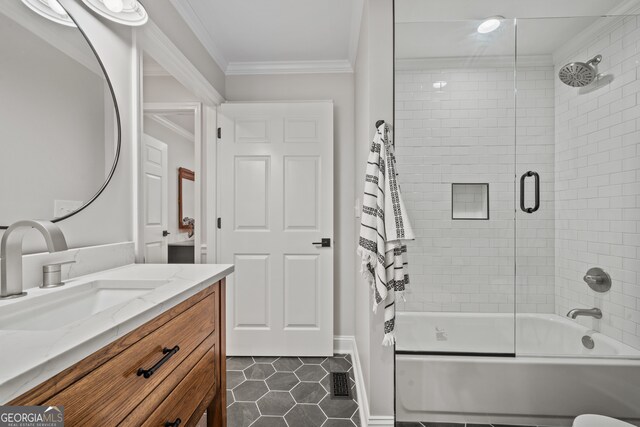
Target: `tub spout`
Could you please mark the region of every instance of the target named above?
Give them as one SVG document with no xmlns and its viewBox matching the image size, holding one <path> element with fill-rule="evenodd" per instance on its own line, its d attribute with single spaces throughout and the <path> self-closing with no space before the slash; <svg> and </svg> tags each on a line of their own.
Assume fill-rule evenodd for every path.
<svg viewBox="0 0 640 427">
<path fill-rule="evenodd" d="M 602 317 L 602 311 L 598 308 L 594 308 L 590 309 L 574 309 L 570 310 L 567 314 L 567 317 L 570 317 L 571 319 L 575 319 L 579 316 L 589 316 L 593 317 L 597 319 L 601 319 Z"/>
</svg>

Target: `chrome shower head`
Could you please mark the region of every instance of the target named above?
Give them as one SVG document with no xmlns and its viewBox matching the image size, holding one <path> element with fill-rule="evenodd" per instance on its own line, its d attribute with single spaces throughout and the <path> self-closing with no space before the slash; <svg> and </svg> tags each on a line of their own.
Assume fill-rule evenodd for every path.
<svg viewBox="0 0 640 427">
<path fill-rule="evenodd" d="M 597 65 L 602 61 L 602 55 L 597 55 L 586 63 L 580 62 L 574 62 L 567 64 L 560 69 L 559 73 L 559 77 L 562 82 L 573 87 L 583 87 L 588 85 L 595 81 L 598 76 Z"/>
</svg>

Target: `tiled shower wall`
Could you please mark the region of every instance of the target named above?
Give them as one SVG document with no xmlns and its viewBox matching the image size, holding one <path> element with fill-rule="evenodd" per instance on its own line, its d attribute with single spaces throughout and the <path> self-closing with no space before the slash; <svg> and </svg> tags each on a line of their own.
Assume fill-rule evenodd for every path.
<svg viewBox="0 0 640 427">
<path fill-rule="evenodd" d="M 512 67 L 484 68 L 434 69 L 433 65 L 396 71 L 396 148 L 403 189 L 418 239 L 410 245 L 411 293 L 400 309 L 421 311 L 512 312 L 514 296 L 513 276 L 514 199 L 513 178 L 531 169 L 540 173 L 542 193 L 540 210 L 530 216 L 517 209 L 517 274 L 516 281 L 518 312 L 554 312 L 561 316 L 574 307 L 600 307 L 603 311 L 603 319 L 579 318 L 580 323 L 640 349 L 640 174 L 640 74 L 640 28 L 637 17 L 627 17 L 581 45 L 585 47 L 555 59 L 556 64 L 604 55 L 599 71 L 611 77 L 585 90 L 570 88 L 556 78 L 558 66 L 518 67 L 518 134 L 514 144 Z M 451 186 L 453 182 L 490 184 L 490 220 L 451 220 Z M 607 294 L 595 293 L 581 280 L 588 268 L 599 265 L 612 275 L 613 287 Z M 441 90 L 432 88 L 435 81 L 448 82 Z M 527 188 L 527 205 L 531 205 L 531 188 Z"/>
<path fill-rule="evenodd" d="M 399 308 L 414 311 L 513 312 L 514 288 L 514 174 L 520 175 L 530 169 L 539 171 L 543 180 L 542 205 L 538 215 L 522 218 L 518 226 L 518 310 L 530 312 L 554 312 L 553 179 L 553 129 L 554 123 L 553 66 L 520 67 L 518 74 L 518 137 L 523 146 L 514 144 L 514 76 L 512 66 L 434 69 L 434 60 L 424 67 L 396 70 L 396 151 L 403 192 L 417 238 L 409 247 L 411 291 L 406 304 L 399 303 Z M 452 220 L 451 183 L 489 183 L 490 220 Z M 447 85 L 439 90 L 432 86 L 437 81 L 446 81 Z M 519 244 L 525 238 L 527 246 Z"/>
<path fill-rule="evenodd" d="M 604 313 L 601 320 L 581 318 L 580 322 L 628 344 L 640 349 L 640 197 L 640 113 L 638 64 L 640 60 L 640 29 L 636 17 L 628 17 L 599 37 L 593 37 L 583 48 L 557 60 L 558 64 L 576 60 L 585 61 L 598 54 L 604 56 L 598 71 L 613 77 L 612 81 L 587 93 L 569 87 L 556 80 L 555 89 L 556 127 L 556 313 L 562 315 L 574 307 L 600 307 Z M 610 293 L 600 294 L 591 291 L 582 279 L 587 270 L 595 266 L 601 267 L 611 275 L 613 283 Z"/>
</svg>

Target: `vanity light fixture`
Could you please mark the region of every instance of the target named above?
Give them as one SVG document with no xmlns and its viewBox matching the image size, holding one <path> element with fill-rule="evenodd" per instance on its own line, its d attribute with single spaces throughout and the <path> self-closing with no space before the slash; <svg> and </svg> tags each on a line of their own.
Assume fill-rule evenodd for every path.
<svg viewBox="0 0 640 427">
<path fill-rule="evenodd" d="M 84 3 L 93 11 L 103 17 L 120 24 L 130 26 L 140 26 L 145 24 L 148 20 L 148 15 L 145 9 L 138 0 L 83 0 Z"/>
<path fill-rule="evenodd" d="M 500 15 L 496 16 L 490 17 L 484 20 L 477 28 L 477 32 L 483 34 L 491 33 L 499 28 L 501 24 L 501 20 L 506 18 Z"/>
<path fill-rule="evenodd" d="M 107 9 L 114 13 L 119 13 L 123 11 L 124 7 L 124 0 L 104 0 L 104 4 Z"/>
<path fill-rule="evenodd" d="M 54 22 L 71 27 L 77 27 L 66 11 L 57 0 L 22 0 L 23 3 L 31 10 L 41 16 Z"/>
<path fill-rule="evenodd" d="M 66 11 L 64 9 L 57 0 L 47 0 L 47 3 L 50 8 L 55 12 L 60 15 L 67 15 Z"/>
</svg>

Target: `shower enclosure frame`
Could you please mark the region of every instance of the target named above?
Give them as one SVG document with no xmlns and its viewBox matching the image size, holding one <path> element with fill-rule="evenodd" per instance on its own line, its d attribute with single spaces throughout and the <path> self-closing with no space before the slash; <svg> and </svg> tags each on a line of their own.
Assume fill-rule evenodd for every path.
<svg viewBox="0 0 640 427">
<path fill-rule="evenodd" d="M 534 191 L 536 201 L 530 212 L 528 212 L 523 199 L 519 199 L 517 185 L 519 174 L 513 173 L 513 196 L 514 212 L 513 223 L 514 231 L 513 240 L 514 244 L 513 283 L 513 312 L 514 332 L 513 352 L 436 351 L 407 349 L 402 347 L 402 337 L 399 331 L 399 342 L 394 349 L 396 356 L 394 364 L 396 391 L 398 386 L 399 359 L 402 364 L 402 358 L 411 360 L 425 358 L 437 362 L 442 369 L 455 369 L 453 364 L 448 368 L 443 368 L 448 363 L 462 362 L 474 364 L 494 363 L 498 366 L 502 366 L 483 379 L 487 380 L 498 375 L 505 366 L 516 366 L 517 371 L 528 372 L 536 372 L 531 367 L 542 367 L 543 369 L 554 364 L 570 374 L 567 379 L 583 376 L 585 387 L 589 388 L 598 382 L 598 377 L 605 374 L 609 378 L 618 381 L 620 386 L 613 396 L 614 400 L 609 402 L 612 406 L 617 398 L 620 405 L 616 409 L 627 415 L 633 415 L 632 420 L 640 425 L 640 414 L 628 412 L 629 408 L 622 398 L 634 393 L 633 384 L 640 384 L 640 375 L 630 376 L 629 369 L 637 371 L 640 366 L 640 354 L 625 353 L 628 349 L 624 347 L 617 351 L 622 352 L 620 358 L 610 355 L 534 354 L 518 350 L 518 330 L 515 325 L 518 321 L 518 286 L 519 281 L 518 262 L 518 226 L 522 219 L 516 215 L 520 207 L 526 213 L 534 213 L 540 205 L 540 187 L 539 176 L 535 170 L 527 172 L 538 181 Z M 513 125 L 514 135 L 514 167 L 523 166 L 518 160 L 518 73 L 519 69 L 518 58 L 518 21 L 525 21 L 535 18 L 514 19 L 514 63 L 513 67 L 514 97 L 514 107 Z M 508 422 L 519 423 L 532 421 L 533 416 L 513 417 L 493 417 L 489 414 L 476 413 L 475 422 Z M 397 123 L 396 119 L 397 105 L 396 101 L 397 85 L 396 76 L 398 70 L 396 60 L 397 37 L 395 21 L 397 2 L 394 0 L 394 39 L 393 43 L 394 57 L 394 109 L 393 124 Z M 538 422 L 545 420 L 550 422 L 566 423 L 567 419 L 561 414 L 548 414 L 545 419 L 544 415 Z M 450 413 L 451 417 L 445 421 L 468 422 L 467 414 L 462 409 L 457 420 L 454 413 Z M 632 14 L 610 15 L 597 18 L 622 19 L 626 17 L 637 16 L 638 11 Z M 574 400 L 574 411 L 589 412 L 587 408 L 582 408 L 580 400 Z M 414 381 L 420 377 L 421 373 L 412 372 L 409 378 Z M 402 138 L 396 135 L 397 147 L 403 144 Z M 608 408 L 590 407 L 596 412 L 602 412 Z M 586 329 L 582 332 L 586 336 L 592 332 Z M 481 381 L 476 392 L 481 392 Z M 399 310 L 398 317 L 402 318 L 402 310 Z M 548 19 L 573 19 L 574 17 Z M 406 374 L 400 381 L 407 381 Z M 578 397 L 585 398 L 582 393 L 578 393 Z M 419 421 L 443 421 L 423 419 Z M 402 325 L 398 323 L 398 330 L 401 331 Z M 470 358 L 477 358 L 472 363 Z M 594 369 L 598 370 L 593 377 Z M 525 195 L 520 190 L 520 196 Z M 403 173 L 401 165 L 399 171 Z M 398 421 L 412 421 L 403 419 Z M 538 412 L 533 415 L 542 415 Z M 613 382 L 609 386 L 614 387 Z M 521 206 L 517 205 L 519 200 Z M 536 409 L 541 410 L 542 406 Z"/>
</svg>

